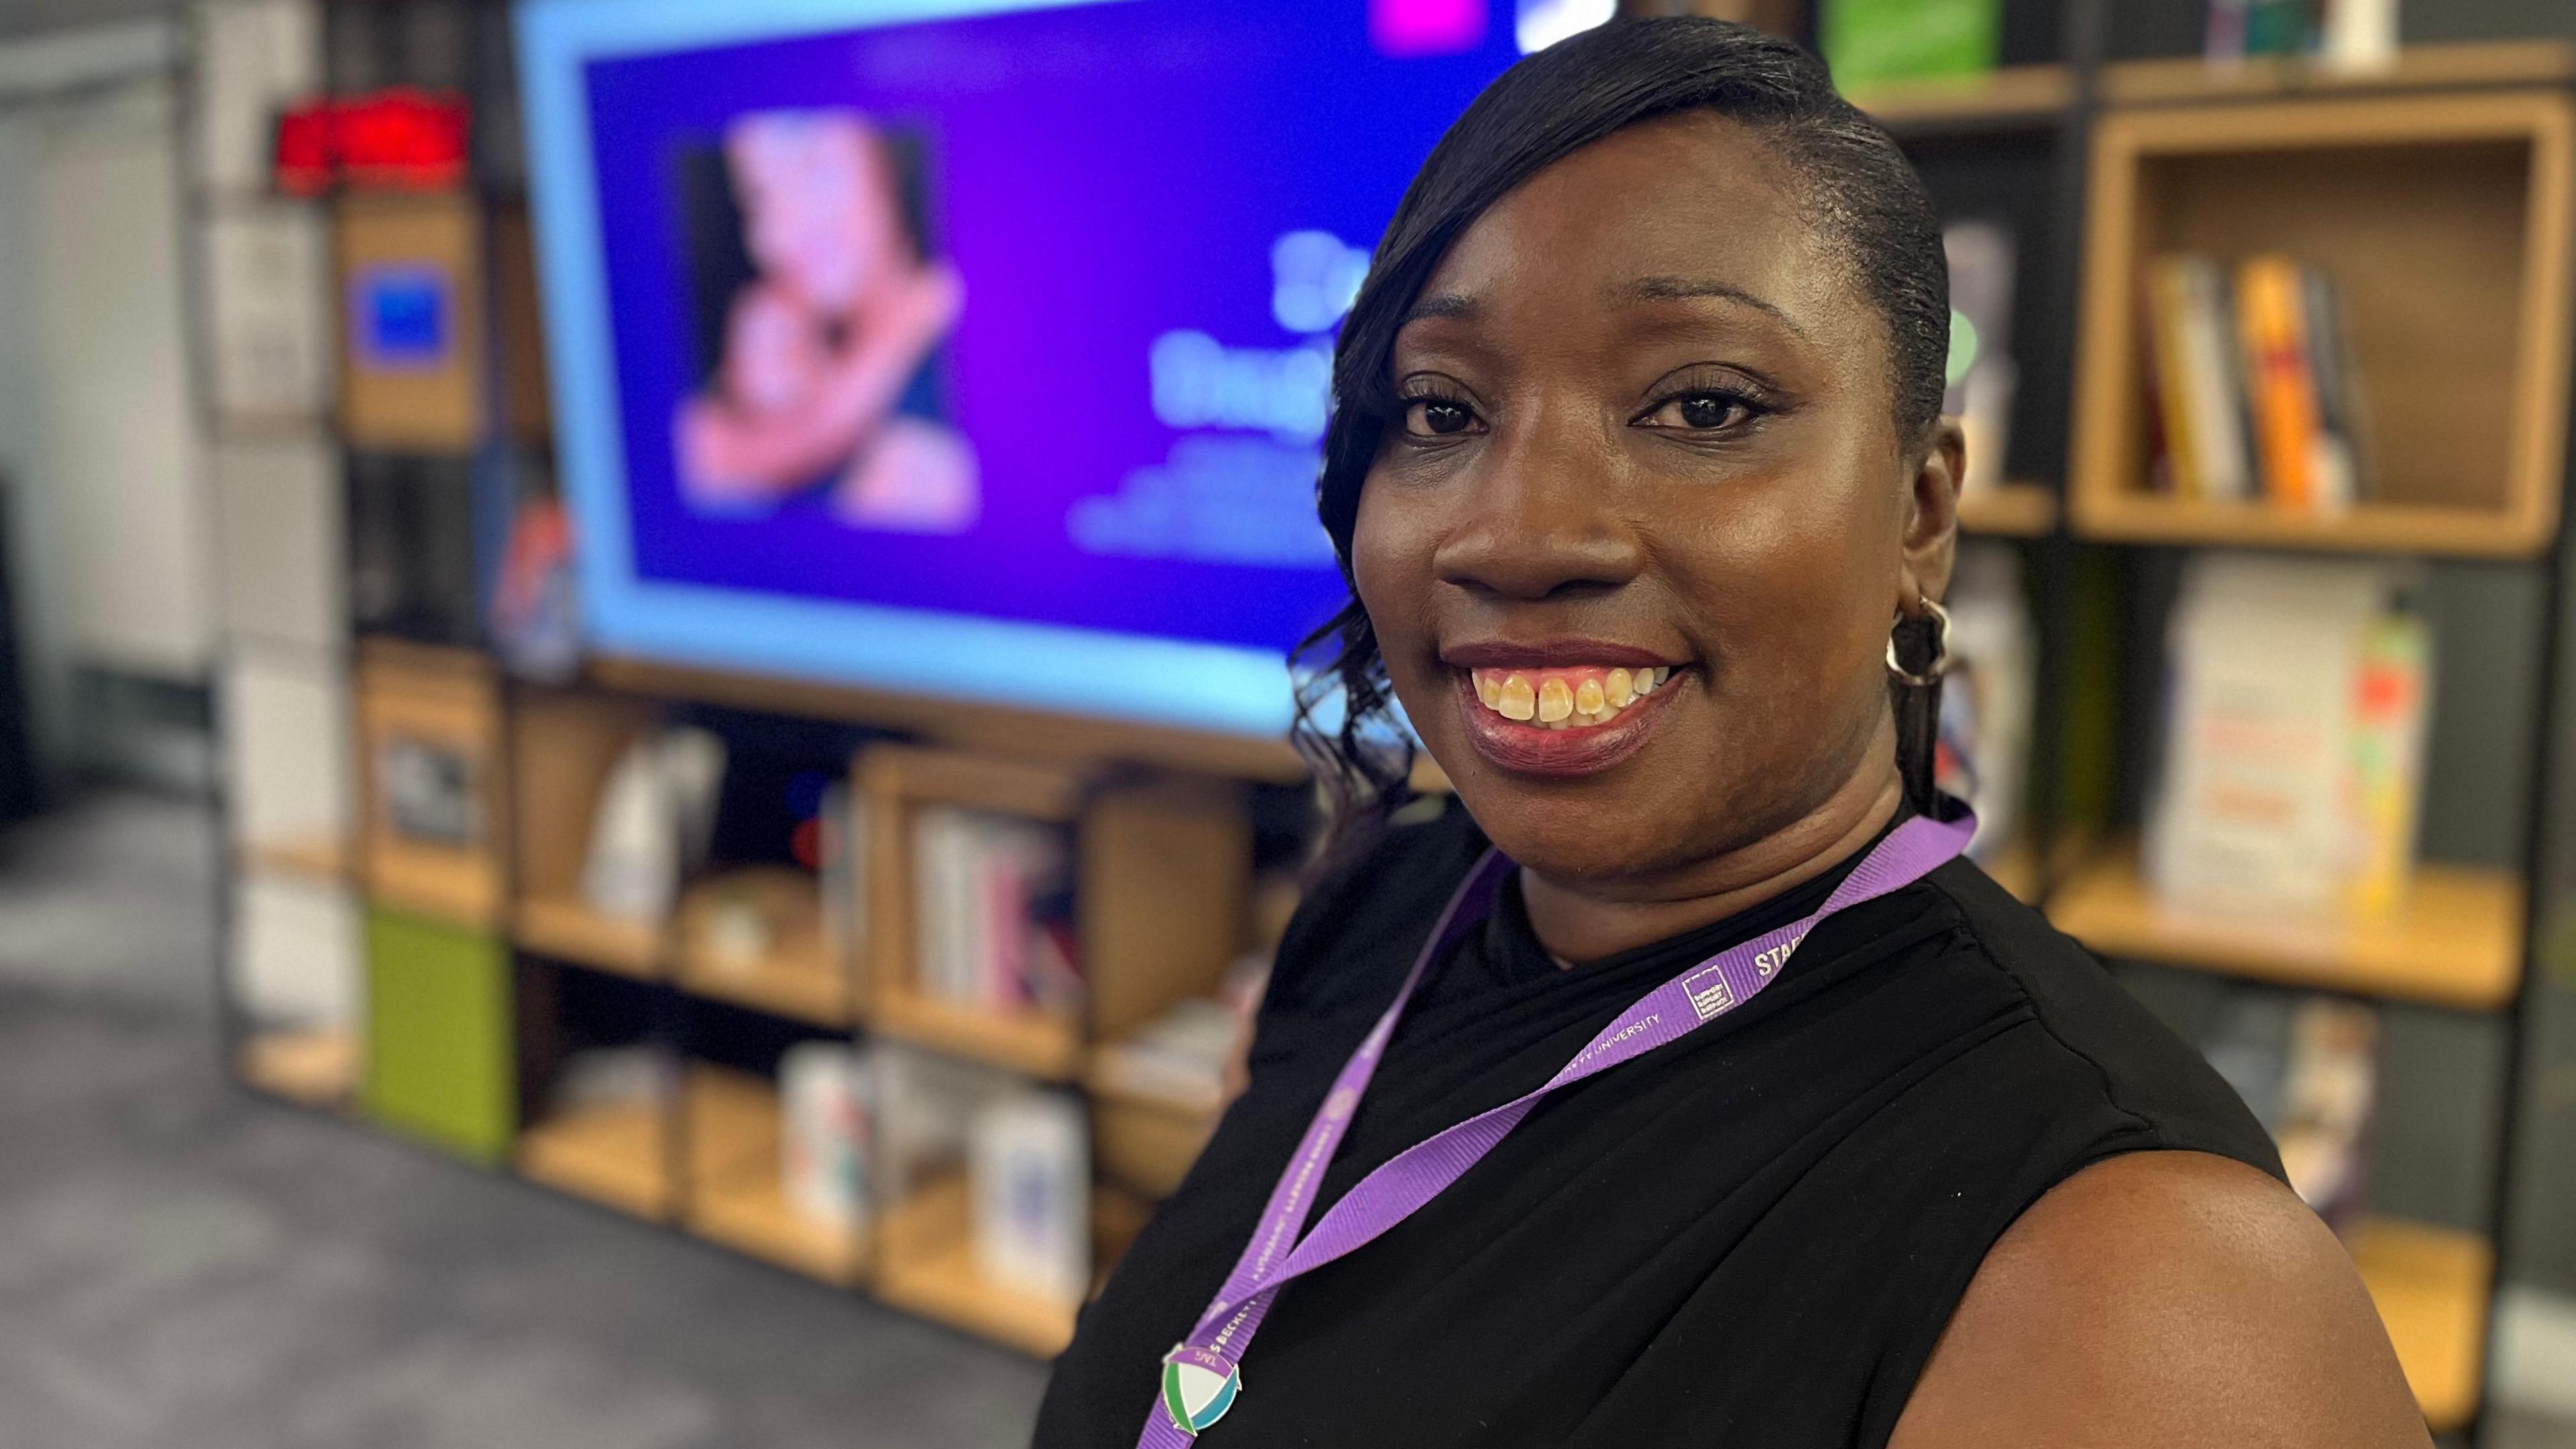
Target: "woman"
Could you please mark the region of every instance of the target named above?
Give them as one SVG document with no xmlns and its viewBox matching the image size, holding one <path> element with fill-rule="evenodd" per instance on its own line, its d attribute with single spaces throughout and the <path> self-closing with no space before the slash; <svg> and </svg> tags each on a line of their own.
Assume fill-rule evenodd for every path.
<svg viewBox="0 0 2576 1449">
<path fill-rule="evenodd" d="M 2335 1238 L 2287 1191 L 2264 1133 L 2206 1065 L 2117 990 L 2094 961 L 1956 855 L 1962 832 L 1929 790 L 1929 727 L 1963 448 L 1939 413 L 1948 306 L 1936 218 L 1902 155 L 1795 48 L 1716 21 L 1608 25 L 1526 60 L 1484 94 L 1433 153 L 1393 223 L 1341 338 L 1321 506 L 1355 589 L 1335 676 L 1348 702 L 1329 744 L 1346 789 L 1392 803 L 1387 690 L 1456 787 L 1457 805 L 1404 807 L 1313 894 L 1288 933 L 1256 1032 L 1249 1089 L 1083 1320 L 1041 1411 L 1039 1445 L 1366 1445 L 2422 1446 L 2428 1439 L 2370 1304 Z"/>
</svg>

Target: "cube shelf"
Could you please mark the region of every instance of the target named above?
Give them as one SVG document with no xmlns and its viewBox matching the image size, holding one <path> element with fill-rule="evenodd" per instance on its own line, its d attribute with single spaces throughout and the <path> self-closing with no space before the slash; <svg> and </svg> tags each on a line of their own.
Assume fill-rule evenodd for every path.
<svg viewBox="0 0 2576 1449">
<path fill-rule="evenodd" d="M 1056 1356 L 1071 1339 L 1078 1306 L 992 1282 L 977 1265 L 970 1225 L 969 1185 L 954 1174 L 923 1185 L 888 1212 L 881 1231 L 882 1254 L 876 1271 L 875 1291 L 884 1301 L 1046 1359 Z M 1138 1219 L 1133 1202 L 1109 1189 L 1096 1190 L 1093 1207 L 1095 1247 L 1122 1247 Z M 1096 1253 L 1103 1262 L 1115 1254 Z"/>
<path fill-rule="evenodd" d="M 528 1179 L 649 1221 L 667 1221 L 673 1215 L 675 1175 L 671 1164 L 669 1124 L 662 1103 L 637 1101 L 584 1106 L 551 1116 L 521 1132 L 515 1153 L 519 1172 Z"/>
<path fill-rule="evenodd" d="M 501 923 L 508 867 L 507 786 L 501 767 L 502 705 L 496 672 L 486 657 L 467 651 L 371 639 L 361 650 L 358 669 L 362 867 L 368 891 L 378 901 L 458 924 L 487 929 Z"/>
<path fill-rule="evenodd" d="M 777 1089 L 759 1076 L 701 1063 L 692 1068 L 688 1079 L 687 1154 L 691 1179 L 681 1215 L 690 1230 L 711 1241 L 835 1286 L 852 1287 L 864 1280 L 868 1265 L 866 1236 L 859 1228 L 827 1223 L 797 1209 L 786 1197 L 783 1181 L 781 1108 Z"/>
<path fill-rule="evenodd" d="M 830 1029 L 844 1029 L 855 1023 L 854 984 L 843 947 L 824 936 L 818 884 L 811 876 L 784 866 L 730 872 L 692 888 L 680 907 L 677 981 L 688 992 Z M 720 917 L 727 909 L 754 909 L 766 921 L 769 937 L 750 953 L 725 945 Z"/>
<path fill-rule="evenodd" d="M 309 1106 L 338 1107 L 348 1104 L 359 1080 L 361 1051 L 355 1031 L 342 1027 L 273 1030 L 250 1036 L 240 1047 L 235 1067 L 244 1081 L 256 1089 Z"/>
<path fill-rule="evenodd" d="M 580 885 L 601 793 L 620 756 L 656 724 L 660 710 L 649 702 L 605 692 L 522 688 L 513 701 L 509 721 L 517 894 L 512 931 L 521 949 L 644 980 L 658 979 L 666 970 L 667 944 L 661 924 L 623 920 L 596 912 L 581 898 Z"/>
<path fill-rule="evenodd" d="M 2514 556 L 2534 555 L 2555 535 L 2563 460 L 2569 340 L 2569 193 L 2576 106 L 2564 93 L 2532 91 L 2147 109 L 2110 113 L 2094 133 L 2070 501 L 2075 533 L 2091 539 Z M 2226 261 L 2276 250 L 2316 264 L 2334 279 L 2345 300 L 2351 353 L 2371 407 L 2369 493 L 2347 513 L 2284 516 L 2265 507 L 2174 497 L 2148 488 L 2148 398 L 2139 334 L 2143 269 L 2161 252 L 2202 251 Z"/>
</svg>

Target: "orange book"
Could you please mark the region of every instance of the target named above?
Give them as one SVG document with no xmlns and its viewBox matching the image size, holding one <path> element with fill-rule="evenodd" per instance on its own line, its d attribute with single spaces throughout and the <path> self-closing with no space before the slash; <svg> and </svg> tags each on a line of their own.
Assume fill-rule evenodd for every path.
<svg viewBox="0 0 2576 1449">
<path fill-rule="evenodd" d="M 2284 256 L 2260 256 L 2240 263 L 2237 276 L 2237 310 L 2251 417 L 2265 495 L 2276 505 L 2303 511 L 2317 507 L 2321 499 L 2313 465 L 2319 428 L 2315 376 L 2308 354 L 2303 301 L 2303 284 L 2297 264 Z"/>
</svg>

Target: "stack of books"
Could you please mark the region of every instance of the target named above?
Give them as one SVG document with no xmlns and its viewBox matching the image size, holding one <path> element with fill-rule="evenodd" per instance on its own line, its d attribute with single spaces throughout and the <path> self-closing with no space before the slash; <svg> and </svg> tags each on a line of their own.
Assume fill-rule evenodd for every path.
<svg viewBox="0 0 2576 1449">
<path fill-rule="evenodd" d="M 1002 1015 L 1037 1010 L 1068 1014 L 1077 1004 L 1079 984 L 1072 919 L 1071 850 L 1063 829 L 993 813 L 952 808 L 923 810 L 914 820 L 918 924 L 916 980 L 922 993 L 950 1004 Z"/>
<path fill-rule="evenodd" d="M 2411 875 L 2432 667 L 2429 624 L 2406 607 L 2403 573 L 2374 565 L 2203 555 L 2193 559 L 2168 630 L 2170 666 L 2166 752 L 2149 835 L 2148 867 L 2160 898 L 2191 907 L 2371 913 L 2397 905 Z"/>
<path fill-rule="evenodd" d="M 2187 498 L 2227 501 L 2261 500 L 2286 510 L 2319 514 L 2347 508 L 2370 494 L 2362 446 L 2363 410 L 2342 306 L 2331 278 L 2314 266 L 2278 254 L 2248 258 L 2229 269 L 2205 255 L 2171 254 L 2156 258 L 2147 274 L 2146 325 L 2155 400 L 2155 470 L 2159 488 Z"/>
</svg>

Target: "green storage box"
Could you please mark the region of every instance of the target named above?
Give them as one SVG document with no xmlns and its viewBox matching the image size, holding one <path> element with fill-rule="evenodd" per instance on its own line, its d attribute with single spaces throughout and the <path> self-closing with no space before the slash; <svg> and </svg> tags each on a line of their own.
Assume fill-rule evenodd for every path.
<svg viewBox="0 0 2576 1449">
<path fill-rule="evenodd" d="M 1999 58 L 2002 0 L 1825 0 L 1819 19 L 1820 46 L 1838 88 L 1849 91 L 1887 82 L 1976 76 L 1994 68 Z"/>
<path fill-rule="evenodd" d="M 365 1100 L 366 1114 L 381 1124 L 486 1163 L 505 1162 L 516 1130 L 512 972 L 509 948 L 495 937 L 375 907 L 367 922 L 368 1004 Z"/>
</svg>

